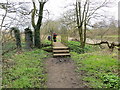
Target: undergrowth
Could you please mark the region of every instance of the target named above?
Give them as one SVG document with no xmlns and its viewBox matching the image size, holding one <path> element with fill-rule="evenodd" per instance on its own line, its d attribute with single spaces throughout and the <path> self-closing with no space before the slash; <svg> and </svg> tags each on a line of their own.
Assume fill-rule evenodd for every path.
<svg viewBox="0 0 120 90">
<path fill-rule="evenodd" d="M 42 50 L 49 52 L 49 53 L 52 52 L 52 48 L 51 41 L 45 40 L 43 41 L 42 42 L 43 45 Z"/>
<path fill-rule="evenodd" d="M 84 49 L 80 48 L 80 42 L 74 41 L 69 41 L 68 40 L 67 45 L 73 53 L 74 52 L 81 54 L 82 53 L 84 53 L 94 51 L 95 49 L 99 49 L 98 48 L 97 46 L 87 45 L 86 45 Z"/>
<path fill-rule="evenodd" d="M 117 59 L 112 57 L 112 55 L 105 54 L 101 52 L 101 54 L 96 52 L 95 53 L 91 53 L 79 54 L 75 52 L 71 52 L 72 56 L 72 58 L 75 62 L 77 66 L 76 72 L 81 73 L 81 71 L 84 72 L 84 76 L 81 76 L 83 81 L 86 81 L 89 87 L 94 88 L 120 88 L 119 84 L 118 71 L 118 61 Z"/>
<path fill-rule="evenodd" d="M 41 42 L 43 43 L 41 44 L 46 45 L 51 45 L 51 41 L 47 40 L 45 40 Z"/>
<path fill-rule="evenodd" d="M 42 50 L 37 49 L 32 51 L 27 51 L 23 52 L 20 54 L 15 54 L 14 56 L 13 52 L 11 53 L 6 54 L 3 59 L 3 83 L 2 87 L 5 88 L 45 88 L 46 86 L 45 87 L 46 77 L 45 70 L 43 66 L 44 66 L 43 61 L 44 63 L 44 58 L 47 57 L 46 54 L 46 52 Z"/>
</svg>

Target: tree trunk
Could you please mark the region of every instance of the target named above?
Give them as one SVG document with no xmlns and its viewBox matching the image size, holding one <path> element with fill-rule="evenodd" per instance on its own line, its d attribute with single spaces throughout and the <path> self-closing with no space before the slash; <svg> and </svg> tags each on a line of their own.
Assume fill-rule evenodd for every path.
<svg viewBox="0 0 120 90">
<path fill-rule="evenodd" d="M 33 6 L 34 8 L 32 14 L 32 25 L 34 29 L 34 46 L 37 48 L 41 48 L 42 47 L 41 44 L 40 29 L 41 25 L 43 16 L 43 12 L 44 4 L 47 2 L 39 2 L 39 11 L 37 24 L 36 25 L 34 20 L 35 18 L 36 9 L 35 2 L 33 2 Z"/>
<path fill-rule="evenodd" d="M 84 49 L 85 43 L 84 45 L 84 40 L 82 31 L 82 27 L 81 27 L 77 29 L 79 30 L 80 43 L 80 47 Z"/>
<path fill-rule="evenodd" d="M 20 51 L 22 47 L 21 44 L 20 31 L 18 29 L 14 28 L 13 28 L 16 41 L 17 50 L 18 48 Z"/>
<path fill-rule="evenodd" d="M 84 49 L 86 42 L 86 30 L 87 30 L 86 26 L 86 22 L 85 20 L 84 27 L 84 35 L 83 46 Z"/>
<path fill-rule="evenodd" d="M 41 47 L 40 34 L 40 30 L 37 28 L 35 28 L 34 33 L 34 44 L 36 48 L 41 48 Z"/>
<path fill-rule="evenodd" d="M 78 27 L 79 37 L 80 37 L 80 47 L 83 48 L 83 51 L 84 51 L 85 44 L 84 43 L 83 27 L 82 27 L 83 26 L 83 19 L 84 17 L 82 18 L 82 16 L 81 15 L 82 13 L 81 13 L 81 3 L 80 2 L 77 3 L 76 1 L 76 17 L 77 17 L 77 27 Z M 84 16 L 84 15 L 83 16 Z"/>
</svg>

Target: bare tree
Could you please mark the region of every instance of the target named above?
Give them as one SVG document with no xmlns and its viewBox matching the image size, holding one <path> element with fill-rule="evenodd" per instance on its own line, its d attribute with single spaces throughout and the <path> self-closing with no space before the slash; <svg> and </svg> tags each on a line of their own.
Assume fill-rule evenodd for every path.
<svg viewBox="0 0 120 90">
<path fill-rule="evenodd" d="M 110 1 L 104 0 L 104 2 L 100 1 L 102 2 L 98 1 L 100 2 L 96 1 L 87 0 L 81 1 L 83 0 L 77 0 L 76 3 L 76 15 L 77 19 L 76 19 L 78 31 L 79 32 L 80 42 L 81 43 L 80 47 L 83 48 L 85 47 L 86 38 L 86 34 L 87 26 L 88 26 L 91 19 L 94 18 L 101 17 L 103 16 L 96 11 L 100 10 L 102 7 L 106 7 L 109 2 Z"/>
<path fill-rule="evenodd" d="M 15 38 L 11 29 L 11 27 L 15 27 L 14 26 L 22 28 L 26 27 L 27 24 L 24 24 L 30 22 L 29 15 L 31 12 L 30 10 L 26 9 L 27 8 L 22 6 L 28 5 L 28 3 L 26 4 L 24 1 L 23 3 L 11 2 L 9 0 L 5 0 L 7 1 L 4 3 L 0 3 L 0 9 L 1 11 L 0 16 L 2 19 L 0 21 L 0 35 L 1 33 L 0 37 L 1 35 L 0 39 L 2 43 L 1 42 L 2 46 L 1 44 L 2 48 L 2 54 L 3 54 L 12 50 L 16 49 L 15 40 L 17 43 L 20 42 L 20 38 L 19 36 L 16 40 L 16 36 Z M 9 43 L 13 43 L 12 44 L 9 48 L 6 48 Z M 18 48 L 21 49 L 21 45 L 19 44 Z M 20 32 L 19 34 L 21 34 Z M 16 41 L 17 40 L 19 41 Z"/>
<path fill-rule="evenodd" d="M 4 33 L 8 32 L 7 34 L 7 36 L 9 32 L 10 33 L 12 32 L 9 30 L 10 28 L 15 26 L 20 27 L 26 27 L 27 23 L 31 23 L 30 22 L 29 20 L 31 19 L 27 16 L 32 12 L 30 11 L 29 11 L 23 7 L 21 6 L 25 6 L 25 2 L 24 2 L 20 4 L 13 2 L 8 2 L 8 1 L 5 3 L 1 3 L 0 6 L 0 10 L 4 11 L 2 10 L 4 10 L 5 13 L 3 15 L 3 11 L 0 15 L 2 18 L 0 26 L 1 33 L 3 38 L 1 39 L 4 39 L 5 34 Z M 12 34 L 9 34 L 9 36 L 10 35 Z"/>
<path fill-rule="evenodd" d="M 34 0 L 32 0 L 33 6 L 34 8 L 32 12 L 32 25 L 34 29 L 34 46 L 37 48 L 41 48 L 41 44 L 40 35 L 40 30 L 42 22 L 43 14 L 43 12 L 44 6 L 47 1 L 48 0 L 38 0 L 39 4 L 38 18 L 36 25 L 35 22 L 35 18 L 36 12 L 37 10 L 36 5 Z"/>
<path fill-rule="evenodd" d="M 76 24 L 76 23 L 75 19 L 76 21 L 75 13 L 75 9 L 71 9 L 63 13 L 61 18 L 60 19 L 61 24 L 65 26 L 67 28 L 64 30 L 67 30 L 69 36 L 72 36 L 77 37 L 78 36 L 76 30 L 76 26 L 75 28 Z"/>
<path fill-rule="evenodd" d="M 117 21 L 118 20 L 116 20 L 112 17 L 113 18 L 106 20 L 107 19 L 100 20 L 102 21 L 96 22 L 93 26 L 95 27 L 91 28 L 94 30 L 91 30 L 91 32 L 91 35 L 89 35 L 91 37 L 95 39 L 98 39 L 102 41 L 108 40 L 106 41 L 118 41 L 116 40 L 118 39 L 113 36 L 114 34 L 117 38 L 118 35 Z M 88 32 L 86 33 L 88 33 L 90 34 L 90 29 L 89 31 L 89 32 Z"/>
<path fill-rule="evenodd" d="M 1 4 L 0 6 L 2 6 L 0 8 L 4 10 L 5 10 L 5 15 L 4 13 L 3 17 L 1 21 L 0 28 L 0 35 L 1 33 L 0 37 L 1 35 L 0 39 L 2 41 L 3 37 L 2 39 L 3 33 L 2 32 L 3 24 L 7 15 L 8 11 L 7 7 L 8 3 L 8 0 L 5 6 L 5 4 Z"/>
</svg>

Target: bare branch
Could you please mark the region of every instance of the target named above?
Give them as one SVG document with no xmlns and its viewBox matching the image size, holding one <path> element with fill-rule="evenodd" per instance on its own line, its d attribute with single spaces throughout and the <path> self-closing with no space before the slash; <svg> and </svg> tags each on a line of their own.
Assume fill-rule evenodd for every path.
<svg viewBox="0 0 120 90">
<path fill-rule="evenodd" d="M 34 0 L 32 0 L 33 5 L 34 9 L 32 11 L 32 25 L 35 29 L 35 20 L 33 19 L 35 19 L 36 7 Z"/>
</svg>

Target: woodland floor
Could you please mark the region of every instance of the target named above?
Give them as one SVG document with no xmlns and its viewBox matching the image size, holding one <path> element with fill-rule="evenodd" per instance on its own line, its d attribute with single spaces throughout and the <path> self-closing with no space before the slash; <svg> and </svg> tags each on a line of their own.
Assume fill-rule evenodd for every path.
<svg viewBox="0 0 120 90">
<path fill-rule="evenodd" d="M 80 75 L 77 75 L 76 71 L 75 73 L 75 66 L 73 61 L 69 58 L 50 58 L 46 59 L 46 63 L 45 61 L 48 76 L 47 79 L 48 77 L 47 86 L 49 88 L 84 88 L 87 86 L 83 85 L 83 81 L 80 81 L 80 77 L 77 77 Z"/>
</svg>

